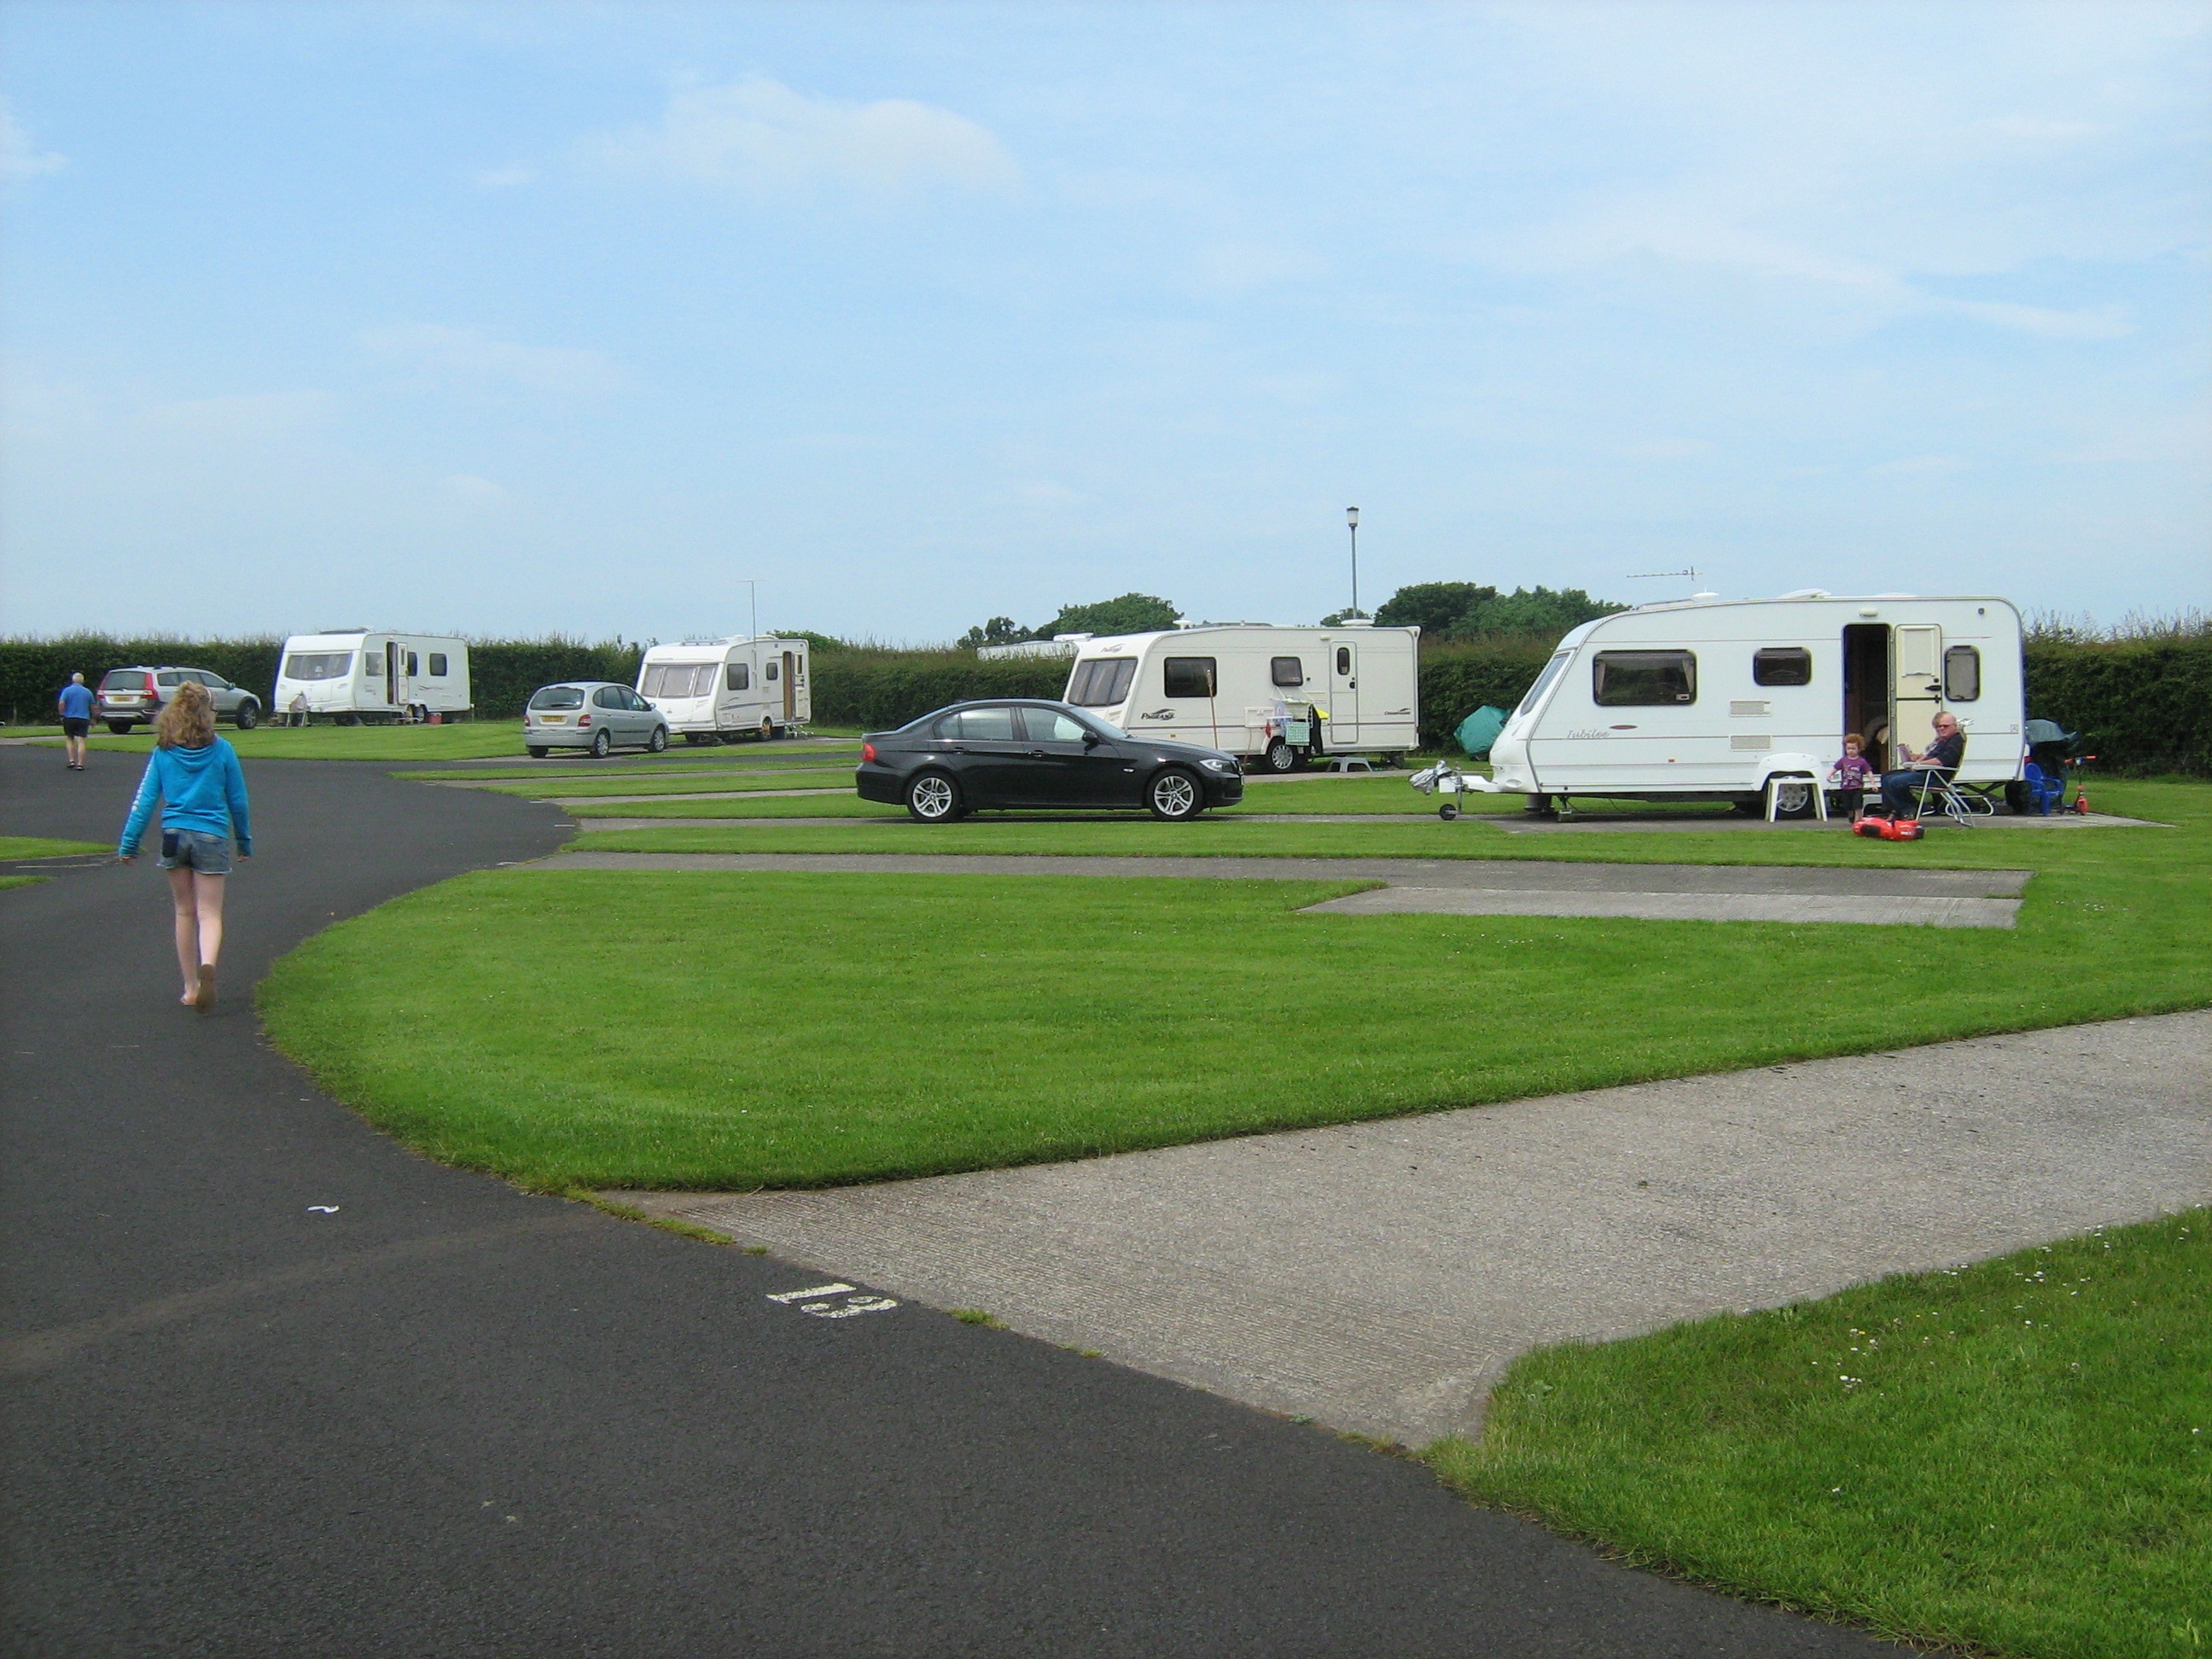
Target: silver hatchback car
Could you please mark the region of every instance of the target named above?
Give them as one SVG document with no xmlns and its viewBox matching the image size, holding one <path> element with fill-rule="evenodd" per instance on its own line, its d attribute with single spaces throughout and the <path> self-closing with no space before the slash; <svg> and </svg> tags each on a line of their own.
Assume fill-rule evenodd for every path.
<svg viewBox="0 0 2212 1659">
<path fill-rule="evenodd" d="M 567 682 L 541 687 L 533 693 L 526 708 L 526 750 L 533 758 L 544 758 L 553 748 L 583 748 L 601 757 L 617 746 L 641 747 L 655 754 L 666 749 L 669 732 L 664 716 L 629 686 L 609 682 Z"/>
</svg>

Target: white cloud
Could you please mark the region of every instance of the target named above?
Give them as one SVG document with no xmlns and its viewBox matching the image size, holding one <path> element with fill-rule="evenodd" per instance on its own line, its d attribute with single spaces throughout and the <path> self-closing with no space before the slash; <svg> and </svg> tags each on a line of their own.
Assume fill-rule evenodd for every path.
<svg viewBox="0 0 2212 1659">
<path fill-rule="evenodd" d="M 570 348 L 533 346 L 499 340 L 477 331 L 431 324 L 413 324 L 374 330 L 362 336 L 362 343 L 373 352 L 426 380 L 450 386 L 482 391 L 525 391 L 569 396 L 591 396 L 620 389 L 628 380 L 619 366 L 600 351 Z"/>
<path fill-rule="evenodd" d="M 806 96 L 769 78 L 754 76 L 726 86 L 684 88 L 673 93 L 658 125 L 591 137 L 583 147 L 587 158 L 611 168 L 768 195 L 831 185 L 872 194 L 899 194 L 938 185 L 996 191 L 1017 185 L 1020 171 L 997 137 L 981 125 L 950 111 L 905 99 L 860 103 Z"/>
<path fill-rule="evenodd" d="M 11 101 L 0 94 L 0 178 L 18 179 L 32 177 L 60 170 L 67 165 L 66 158 L 58 154 L 39 151 L 27 131 L 14 113 Z"/>
</svg>

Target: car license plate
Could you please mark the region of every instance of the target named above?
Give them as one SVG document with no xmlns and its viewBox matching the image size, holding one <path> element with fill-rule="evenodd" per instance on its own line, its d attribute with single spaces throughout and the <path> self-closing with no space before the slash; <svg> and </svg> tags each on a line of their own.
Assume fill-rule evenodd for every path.
<svg viewBox="0 0 2212 1659">
<path fill-rule="evenodd" d="M 565 723 L 566 715 L 549 714 L 539 717 L 541 724 L 550 725 Z"/>
</svg>

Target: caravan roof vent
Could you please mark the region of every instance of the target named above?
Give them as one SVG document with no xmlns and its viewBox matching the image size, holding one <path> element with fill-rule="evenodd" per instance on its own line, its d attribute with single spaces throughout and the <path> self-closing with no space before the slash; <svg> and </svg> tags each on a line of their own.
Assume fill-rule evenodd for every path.
<svg viewBox="0 0 2212 1659">
<path fill-rule="evenodd" d="M 1691 599 L 1695 601 L 1717 600 L 1722 597 L 1718 592 L 1711 591 L 1703 591 L 1692 594 Z"/>
<path fill-rule="evenodd" d="M 1782 600 L 1824 599 L 1832 596 L 1828 591 L 1815 587 L 1795 590 L 1778 596 Z"/>
</svg>

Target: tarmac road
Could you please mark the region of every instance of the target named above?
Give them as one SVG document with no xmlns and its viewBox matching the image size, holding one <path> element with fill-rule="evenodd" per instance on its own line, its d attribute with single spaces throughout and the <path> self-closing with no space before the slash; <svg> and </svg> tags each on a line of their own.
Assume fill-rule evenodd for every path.
<svg viewBox="0 0 2212 1659">
<path fill-rule="evenodd" d="M 222 1006 L 204 1018 L 178 1008 L 162 878 L 150 866 L 81 867 L 0 896 L 0 1037 L 4 1037 L 5 1470 L 5 1652 L 22 1656 L 931 1655 L 1837 1656 L 1898 1652 L 1865 1638 L 1624 1570 L 1524 1522 L 1462 1504 L 1417 1467 L 1164 1381 L 909 1305 L 865 1312 L 866 1286 L 778 1304 L 822 1278 L 423 1162 L 368 1129 L 264 1045 L 245 994 L 274 957 L 323 924 L 453 872 L 546 854 L 562 837 L 554 810 L 501 795 L 416 787 L 360 764 L 248 762 L 261 852 L 233 881 Z M 0 750 L 0 831 L 112 838 L 143 762 L 100 752 L 76 775 L 50 750 Z"/>
</svg>

